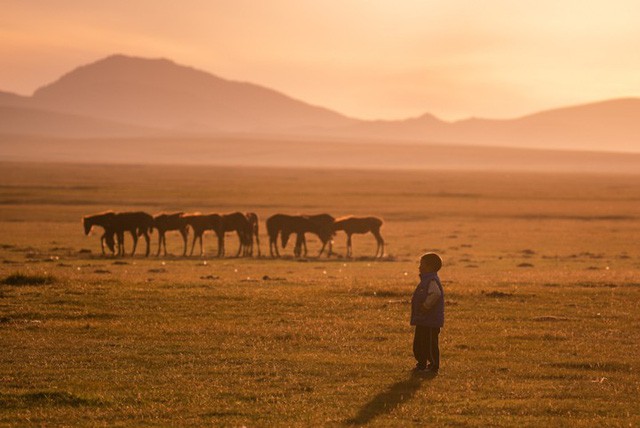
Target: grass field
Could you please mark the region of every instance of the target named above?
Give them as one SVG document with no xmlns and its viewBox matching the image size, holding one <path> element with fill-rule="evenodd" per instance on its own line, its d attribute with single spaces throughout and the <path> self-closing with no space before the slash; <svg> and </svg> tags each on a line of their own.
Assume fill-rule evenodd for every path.
<svg viewBox="0 0 640 428">
<path fill-rule="evenodd" d="M 0 316 L 0 424 L 10 426 L 38 425 L 147 426 L 344 426 L 638 426 L 640 422 L 640 190 L 638 175 L 597 175 L 431 171 L 415 172 L 156 166 L 125 166 L 0 163 Z M 101 257 L 97 233 L 87 237 L 82 234 L 81 215 L 106 210 L 256 211 L 263 219 L 276 212 L 375 215 L 385 218 L 386 259 L 374 261 L 375 241 L 370 235 L 354 237 L 354 259 L 254 259 Z M 439 251 L 446 263 L 441 273 L 446 295 L 446 324 L 441 335 L 442 368 L 438 378 L 414 378 L 408 301 L 417 282 L 417 258 L 423 251 Z M 181 252 L 179 235 L 169 235 L 168 243 L 174 255 Z M 334 249 L 344 255 L 346 236 L 338 234 Z M 213 239 L 208 235 L 207 254 L 216 254 Z M 311 253 L 319 250 L 319 241 L 308 238 Z M 228 247 L 235 250 L 236 236 L 228 235 Z M 269 251 L 263 231 L 261 250 Z"/>
</svg>

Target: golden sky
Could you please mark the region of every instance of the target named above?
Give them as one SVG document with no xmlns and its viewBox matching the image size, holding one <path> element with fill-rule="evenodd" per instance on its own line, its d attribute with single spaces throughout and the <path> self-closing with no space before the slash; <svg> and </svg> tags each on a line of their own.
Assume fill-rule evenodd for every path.
<svg viewBox="0 0 640 428">
<path fill-rule="evenodd" d="M 115 53 L 147 57 L 165 57 L 229 79 L 248 81 L 276 89 L 296 98 L 360 118 L 404 118 L 429 112 L 448 120 L 473 116 L 501 118 L 514 117 L 547 108 L 605 99 L 640 95 L 640 1 L 634 0 L 455 0 L 443 1 L 421 0 L 191 0 L 185 1 L 147 0 L 59 0 L 53 1 L 17 0 L 0 2 L 0 89 L 27 95 L 75 67 Z"/>
</svg>

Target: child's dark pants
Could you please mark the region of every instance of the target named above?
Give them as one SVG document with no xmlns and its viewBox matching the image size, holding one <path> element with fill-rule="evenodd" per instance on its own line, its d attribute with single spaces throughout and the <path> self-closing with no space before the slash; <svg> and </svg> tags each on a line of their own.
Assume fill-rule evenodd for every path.
<svg viewBox="0 0 640 428">
<path fill-rule="evenodd" d="M 414 355 L 418 363 L 417 367 L 420 369 L 426 368 L 428 363 L 431 370 L 435 371 L 439 371 L 439 355 L 438 336 L 441 328 L 416 325 L 413 346 Z"/>
</svg>

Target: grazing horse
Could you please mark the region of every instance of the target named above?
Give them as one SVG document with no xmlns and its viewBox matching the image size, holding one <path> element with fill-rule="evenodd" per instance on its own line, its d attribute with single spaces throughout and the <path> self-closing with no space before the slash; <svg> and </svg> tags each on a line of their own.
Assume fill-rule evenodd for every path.
<svg viewBox="0 0 640 428">
<path fill-rule="evenodd" d="M 125 232 L 129 232 L 133 239 L 133 247 L 131 256 L 135 255 L 138 239 L 140 236 L 144 236 L 146 243 L 146 250 L 145 254 L 148 258 L 150 251 L 150 234 L 153 229 L 154 221 L 152 216 L 144 212 L 124 212 L 120 213 L 116 213 L 113 220 L 113 228 L 118 239 L 118 256 L 125 256 L 124 239 Z"/>
<path fill-rule="evenodd" d="M 328 242 L 329 245 L 327 257 L 330 257 L 332 253 L 332 241 L 335 234 L 334 228 L 335 218 L 328 214 L 308 215 L 311 225 L 311 232 L 317 235 L 323 244 L 323 245 L 317 257 L 321 256 Z"/>
<path fill-rule="evenodd" d="M 284 227 L 290 220 L 291 216 L 284 214 L 275 214 L 268 218 L 265 222 L 269 239 L 270 257 L 280 257 L 277 244 L 277 240 L 278 234 L 282 231 Z"/>
<path fill-rule="evenodd" d="M 285 224 L 282 230 L 282 247 L 286 247 L 289 237 L 291 233 L 296 233 L 297 237 L 294 252 L 295 257 L 300 257 L 302 252 L 302 247 L 304 247 L 304 256 L 307 257 L 307 249 L 305 235 L 307 232 L 316 234 L 323 244 L 318 256 L 322 255 L 327 244 L 329 244 L 328 257 L 332 254 L 332 245 L 331 243 L 334 232 L 333 227 L 335 218 L 328 214 L 319 214 L 317 215 L 312 215 L 292 216 L 289 222 Z"/>
<path fill-rule="evenodd" d="M 237 232 L 239 243 L 239 247 L 235 257 L 239 257 L 243 249 L 249 247 L 249 240 L 253 241 L 250 222 L 244 214 L 240 212 L 233 212 L 235 213 L 222 214 L 221 219 L 222 239 L 219 246 L 219 257 L 224 257 L 225 253 L 224 237 L 224 233 L 233 231 Z"/>
<path fill-rule="evenodd" d="M 84 233 L 88 236 L 94 226 L 99 226 L 103 228 L 104 232 L 100 239 L 102 254 L 105 255 L 105 242 L 113 254 L 115 251 L 113 237 L 114 233 L 113 226 L 113 220 L 116 214 L 112 211 L 107 211 L 102 213 L 92 215 L 84 216 L 82 220 L 84 229 Z"/>
<path fill-rule="evenodd" d="M 221 216 L 217 214 L 209 214 L 205 215 L 199 213 L 187 214 L 182 216 L 188 226 L 192 228 L 194 235 L 190 253 L 192 257 L 196 241 L 199 239 L 200 243 L 200 257 L 204 256 L 203 237 L 206 230 L 213 230 L 216 234 L 218 238 L 218 248 L 220 248 L 220 242 L 222 242 L 224 238 L 223 232 L 221 233 Z"/>
<path fill-rule="evenodd" d="M 245 215 L 248 221 L 250 226 L 251 235 L 251 240 L 245 255 L 253 256 L 254 237 L 256 242 L 258 258 L 261 257 L 260 249 L 259 232 L 259 222 L 257 214 L 252 212 L 246 212 Z"/>
<path fill-rule="evenodd" d="M 186 221 L 182 216 L 184 212 L 179 212 L 168 214 L 163 213 L 154 216 L 154 228 L 158 230 L 159 239 L 158 240 L 158 248 L 156 256 L 160 256 L 161 248 L 164 247 L 164 255 L 167 256 L 166 243 L 166 237 L 165 235 L 167 231 L 178 231 L 181 235 L 183 239 L 183 257 L 186 256 L 188 239 L 188 226 Z"/>
<path fill-rule="evenodd" d="M 352 234 L 364 234 L 370 232 L 373 234 L 377 242 L 376 257 L 383 257 L 384 253 L 384 241 L 380 233 L 380 229 L 383 224 L 382 220 L 376 217 L 358 217 L 348 216 L 337 219 L 334 224 L 334 230 L 336 231 L 343 230 L 347 235 L 347 257 L 352 257 Z"/>
</svg>

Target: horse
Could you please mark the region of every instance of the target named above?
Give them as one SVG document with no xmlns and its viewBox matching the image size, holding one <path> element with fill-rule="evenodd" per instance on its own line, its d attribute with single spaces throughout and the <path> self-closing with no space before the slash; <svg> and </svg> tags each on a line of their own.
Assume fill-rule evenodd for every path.
<svg viewBox="0 0 640 428">
<path fill-rule="evenodd" d="M 235 257 L 239 257 L 243 249 L 248 248 L 250 244 L 248 243 L 253 240 L 250 222 L 244 214 L 240 212 L 232 212 L 234 213 L 222 214 L 221 218 L 222 239 L 219 246 L 218 253 L 219 257 L 224 257 L 225 253 L 224 238 L 224 233 L 233 231 L 237 232 L 239 243 L 239 247 Z"/>
<path fill-rule="evenodd" d="M 246 249 L 247 251 L 245 255 L 253 256 L 253 252 L 254 238 L 255 236 L 255 240 L 257 248 L 258 257 L 261 257 L 260 249 L 259 232 L 259 222 L 257 214 L 252 212 L 248 212 L 244 214 L 250 226 L 251 235 L 251 240 L 249 245 Z"/>
<path fill-rule="evenodd" d="M 269 239 L 269 248 L 271 257 L 280 257 L 277 244 L 277 239 L 278 235 L 282 230 L 285 224 L 287 224 L 290 220 L 291 216 L 284 214 L 275 214 L 268 218 L 265 222 Z"/>
<path fill-rule="evenodd" d="M 205 231 L 212 230 L 218 235 L 218 248 L 220 249 L 221 242 L 224 238 L 223 232 L 221 233 L 221 216 L 217 214 L 209 214 L 205 215 L 198 213 L 194 213 L 192 214 L 183 214 L 182 217 L 185 221 L 187 225 L 191 227 L 194 233 L 194 235 L 190 255 L 192 257 L 196 241 L 199 239 L 200 243 L 200 257 L 204 256 L 203 237 Z"/>
<path fill-rule="evenodd" d="M 334 231 L 344 231 L 347 235 L 347 252 L 346 257 L 352 257 L 352 234 L 364 234 L 370 232 L 373 234 L 377 242 L 377 247 L 375 257 L 384 257 L 384 240 L 380 233 L 380 229 L 383 225 L 383 221 L 376 217 L 360 217 L 348 216 L 337 219 L 334 223 Z"/>
<path fill-rule="evenodd" d="M 114 232 L 113 227 L 113 220 L 115 216 L 115 212 L 111 211 L 106 211 L 101 213 L 84 216 L 82 220 L 85 235 L 88 236 L 94 226 L 99 226 L 103 228 L 104 232 L 101 237 L 100 240 L 102 254 L 105 255 L 105 242 L 113 255 L 115 253 L 115 249 L 113 239 Z"/>
<path fill-rule="evenodd" d="M 284 224 L 281 235 L 283 248 L 286 247 L 289 237 L 291 233 L 296 233 L 297 237 L 294 252 L 295 257 L 300 257 L 302 252 L 302 247 L 304 247 L 304 256 L 307 257 L 307 249 L 305 235 L 308 232 L 316 234 L 323 244 L 318 256 L 320 257 L 326 247 L 327 243 L 329 244 L 328 257 L 332 254 L 332 246 L 331 241 L 334 234 L 333 226 L 335 218 L 328 214 L 320 214 L 316 215 L 311 215 L 291 216 L 289 221 Z"/>
<path fill-rule="evenodd" d="M 186 256 L 188 240 L 188 226 L 186 221 L 182 216 L 184 212 L 178 212 L 169 214 L 162 213 L 154 216 L 154 228 L 158 230 L 159 239 L 158 240 L 158 248 L 156 256 L 159 256 L 161 251 L 161 247 L 164 246 L 164 255 L 167 256 L 166 243 L 166 238 L 165 233 L 168 231 L 178 231 L 181 235 L 183 239 L 183 257 Z"/>
<path fill-rule="evenodd" d="M 306 216 L 310 219 L 311 228 L 310 232 L 317 235 L 323 244 L 318 256 L 319 258 L 322 254 L 328 242 L 329 245 L 327 257 L 330 257 L 332 253 L 332 241 L 335 234 L 334 228 L 335 218 L 327 213 L 323 214 L 312 215 Z M 305 244 L 304 242 L 306 249 L 306 241 Z M 304 240 L 304 235 L 302 237 Z"/>
<path fill-rule="evenodd" d="M 131 256 L 135 255 L 138 239 L 140 236 L 144 236 L 146 243 L 146 249 L 145 256 L 149 257 L 150 249 L 150 238 L 149 234 L 153 229 L 154 221 L 152 216 L 144 212 L 124 212 L 120 213 L 116 213 L 113 219 L 113 229 L 118 239 L 118 256 L 125 256 L 124 239 L 125 232 L 129 232 L 133 239 L 133 247 Z"/>
</svg>

